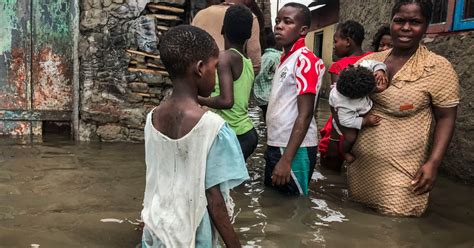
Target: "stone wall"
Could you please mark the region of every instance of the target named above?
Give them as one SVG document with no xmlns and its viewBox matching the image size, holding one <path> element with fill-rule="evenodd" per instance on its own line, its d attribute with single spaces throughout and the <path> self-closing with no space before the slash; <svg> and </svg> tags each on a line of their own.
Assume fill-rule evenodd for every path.
<svg viewBox="0 0 474 248">
<path fill-rule="evenodd" d="M 273 28 L 271 24 L 272 17 L 271 16 L 271 4 L 270 0 L 255 0 L 262 11 L 264 16 L 265 25 L 265 28 Z"/>
<path fill-rule="evenodd" d="M 474 31 L 425 39 L 425 43 L 432 51 L 445 57 L 452 63 L 460 79 L 461 91 L 461 103 L 458 109 L 458 114 L 455 134 L 442 168 L 449 174 L 470 182 L 474 184 L 474 103 L 474 89 L 473 87 L 474 79 L 473 75 L 474 71 Z"/>
<path fill-rule="evenodd" d="M 81 101 L 80 108 L 80 140 L 121 141 L 138 142 L 143 141 L 143 131 L 146 113 L 152 108 L 160 103 L 171 91 L 170 81 L 157 58 L 159 38 L 167 21 L 161 21 L 151 14 L 157 12 L 146 7 L 149 0 L 82 0 L 81 4 L 79 52 L 80 68 Z M 157 1 L 166 2 L 179 6 L 185 3 L 184 0 L 170 1 Z M 185 13 L 181 15 L 182 19 L 186 19 Z"/>
<path fill-rule="evenodd" d="M 467 182 L 474 183 L 474 104 L 473 71 L 474 73 L 474 46 L 474 31 L 449 33 L 426 38 L 424 41 L 428 48 L 440 55 L 446 57 L 453 65 L 459 76 L 461 87 L 461 103 L 458 109 L 458 115 L 455 134 L 450 146 L 442 167 L 443 171 L 460 179 Z M 341 0 L 340 13 L 340 22 L 352 19 L 361 22 L 366 30 L 366 40 L 363 47 L 368 51 L 373 36 L 379 27 L 384 23 L 389 23 L 391 10 L 394 0 L 368 0 L 363 3 L 361 1 L 345 0 Z"/>
<path fill-rule="evenodd" d="M 79 139 L 83 141 L 97 141 L 114 142 L 118 141 L 137 142 L 143 141 L 143 130 L 147 113 L 164 99 L 171 94 L 172 89 L 171 82 L 164 68 L 159 59 L 159 39 L 168 27 L 189 22 L 190 17 L 198 10 L 206 6 L 207 1 L 202 0 L 80 0 L 80 32 L 79 49 L 81 97 L 80 112 Z M 270 5 L 269 0 L 258 0 L 259 6 L 268 10 L 264 11 L 266 18 L 270 18 Z M 176 7 L 184 9 L 185 13 L 176 13 L 172 11 L 160 9 L 156 5 Z M 178 16 L 181 20 L 175 20 L 172 16 Z M 158 16 L 153 14 L 163 14 L 167 16 Z"/>
</svg>

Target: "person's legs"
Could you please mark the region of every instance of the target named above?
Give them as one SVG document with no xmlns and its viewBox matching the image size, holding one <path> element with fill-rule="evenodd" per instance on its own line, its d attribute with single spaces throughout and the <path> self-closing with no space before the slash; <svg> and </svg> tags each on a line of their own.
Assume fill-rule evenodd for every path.
<svg viewBox="0 0 474 248">
<path fill-rule="evenodd" d="M 254 152 L 257 146 L 258 142 L 258 135 L 255 128 L 252 128 L 251 130 L 246 133 L 241 135 L 237 135 L 238 140 L 240 144 L 244 157 L 245 160 Z"/>
<path fill-rule="evenodd" d="M 258 107 L 261 108 L 263 116 L 263 119 L 266 123 L 266 117 L 267 109 L 268 105 L 262 105 Z"/>
<path fill-rule="evenodd" d="M 312 147 L 299 147 L 292 162 L 292 169 L 291 176 L 292 180 L 297 187 L 300 194 L 303 195 L 307 195 L 309 192 L 309 183 L 313 174 L 316 162 L 317 154 L 317 146 Z"/>
<path fill-rule="evenodd" d="M 265 155 L 266 164 L 265 171 L 265 177 L 264 182 L 266 186 L 273 187 L 283 194 L 288 195 L 307 195 L 309 183 L 315 167 L 317 152 L 317 147 L 303 147 L 299 148 L 292 162 L 292 168 L 290 182 L 286 185 L 275 187 L 272 184 L 272 178 L 271 178 L 273 170 L 283 154 L 284 148 L 268 146 Z"/>
<path fill-rule="evenodd" d="M 307 147 L 307 152 L 309 164 L 308 183 L 311 181 L 312 175 L 313 175 L 317 160 L 317 157 L 318 147 L 316 146 L 312 147 Z"/>
<path fill-rule="evenodd" d="M 352 153 L 351 155 L 351 151 L 354 144 L 357 138 L 358 134 L 358 130 L 353 128 L 349 128 L 341 127 L 340 129 L 344 136 L 344 140 L 342 142 L 342 148 L 346 162 L 351 163 L 356 159 Z"/>
<path fill-rule="evenodd" d="M 267 146 L 267 148 L 264 154 L 264 158 L 266 162 L 264 178 L 264 184 L 267 186 L 272 187 L 272 173 L 274 169 L 274 168 L 278 162 L 280 160 L 281 156 L 280 148 L 271 146 Z"/>
<path fill-rule="evenodd" d="M 339 136 L 333 128 L 332 123 L 332 116 L 330 116 L 324 127 L 320 130 L 321 138 L 319 142 L 318 148 L 320 153 L 320 163 L 323 168 L 329 169 L 335 171 L 341 171 L 342 165 L 344 161 L 339 147 L 340 139 L 341 141 L 345 138 L 343 136 Z M 336 136 L 338 138 L 332 138 Z"/>
<path fill-rule="evenodd" d="M 292 177 L 291 176 L 290 181 L 287 185 L 281 186 L 272 186 L 272 173 L 276 165 L 280 159 L 282 154 L 283 148 L 278 147 L 268 146 L 266 151 L 264 157 L 266 161 L 265 171 L 264 184 L 269 187 L 271 187 L 277 190 L 281 193 L 287 195 L 292 195 L 296 196 L 300 194 L 299 190 Z"/>
</svg>

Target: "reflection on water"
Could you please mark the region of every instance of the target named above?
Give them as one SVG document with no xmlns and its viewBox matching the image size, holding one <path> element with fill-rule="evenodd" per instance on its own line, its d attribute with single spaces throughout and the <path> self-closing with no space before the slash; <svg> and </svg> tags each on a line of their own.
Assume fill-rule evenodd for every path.
<svg viewBox="0 0 474 248">
<path fill-rule="evenodd" d="M 370 210 L 348 200 L 348 191 L 344 176 L 318 167 L 312 177 L 309 197 L 291 197 L 283 196 L 263 185 L 265 138 L 266 128 L 260 117 L 260 110 L 256 107 L 251 109 L 250 115 L 259 133 L 260 141 L 256 151 L 248 162 L 248 167 L 251 180 L 235 190 L 233 195 L 236 206 L 236 215 L 235 226 L 245 247 L 385 247 L 474 247 L 474 191 L 472 187 L 457 184 L 440 177 L 433 193 L 429 209 L 426 215 L 421 218 L 398 218 L 381 216 Z M 322 101 L 318 110 L 318 127 L 322 127 L 329 114 L 327 102 Z"/>
<path fill-rule="evenodd" d="M 325 200 L 319 199 L 312 199 L 311 202 L 317 205 L 311 208 L 313 209 L 322 211 L 322 214 L 317 214 L 317 217 L 324 223 L 315 223 L 324 226 L 328 226 L 327 222 L 328 223 L 333 222 L 341 222 L 349 220 L 347 219 L 346 219 L 344 215 L 338 211 L 329 208 L 327 203 Z"/>
</svg>

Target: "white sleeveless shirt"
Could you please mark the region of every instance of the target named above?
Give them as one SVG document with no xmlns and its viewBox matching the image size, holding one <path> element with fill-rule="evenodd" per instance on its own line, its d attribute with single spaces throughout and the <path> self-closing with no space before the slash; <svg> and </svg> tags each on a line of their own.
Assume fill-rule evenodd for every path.
<svg viewBox="0 0 474 248">
<path fill-rule="evenodd" d="M 225 122 L 220 116 L 209 111 L 205 113 L 191 131 L 180 139 L 172 139 L 164 135 L 154 128 L 152 124 L 152 110 L 147 116 L 145 131 L 146 182 L 144 201 L 144 207 L 142 211 L 142 218 L 145 224 L 159 239 L 167 247 L 195 247 L 195 238 L 196 231 L 206 210 L 207 202 L 205 192 L 205 176 L 207 156 L 215 138 Z"/>
</svg>

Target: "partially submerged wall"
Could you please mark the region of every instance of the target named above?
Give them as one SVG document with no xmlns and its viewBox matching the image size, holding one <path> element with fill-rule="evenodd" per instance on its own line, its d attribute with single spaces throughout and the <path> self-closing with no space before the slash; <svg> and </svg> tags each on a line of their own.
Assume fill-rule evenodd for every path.
<svg viewBox="0 0 474 248">
<path fill-rule="evenodd" d="M 85 141 L 91 140 L 108 141 L 125 141 L 138 142 L 143 141 L 143 131 L 146 114 L 172 92 L 171 82 L 163 66 L 160 62 L 158 48 L 161 35 L 170 27 L 178 24 L 189 23 L 189 19 L 196 11 L 205 7 L 208 1 L 200 0 L 81 0 L 80 5 L 79 74 L 80 80 L 80 108 L 79 139 Z M 270 23 L 270 2 L 266 0 L 258 0 L 260 7 L 265 8 L 266 22 Z M 162 8 L 158 6 L 167 6 L 173 8 Z"/>
<path fill-rule="evenodd" d="M 449 33 L 426 38 L 424 41 L 428 48 L 436 53 L 445 57 L 452 63 L 460 79 L 461 91 L 461 103 L 458 108 L 458 115 L 454 137 L 444 161 L 442 169 L 447 173 L 469 182 L 474 182 L 474 103 L 473 73 L 474 71 L 474 31 L 467 31 L 465 32 Z M 361 23 L 366 29 L 366 40 L 363 47 L 368 50 L 373 36 L 381 24 L 390 22 L 390 15 L 394 0 L 366 0 L 362 5 L 359 1 L 341 0 L 340 19 L 340 23 L 350 19 L 355 20 Z"/>
<path fill-rule="evenodd" d="M 176 13 L 176 9 L 166 10 L 156 7 L 150 9 L 149 0 L 82 0 L 81 7 L 79 53 L 80 67 L 81 100 L 80 109 L 80 140 L 121 141 L 127 141 L 138 142 L 143 140 L 143 131 L 146 113 L 171 93 L 171 85 L 163 66 L 159 63 L 158 47 L 160 36 L 169 27 L 183 22 L 186 17 L 185 13 Z M 163 4 L 184 8 L 185 0 L 155 1 Z M 159 17 L 155 14 L 165 14 Z"/>
</svg>

